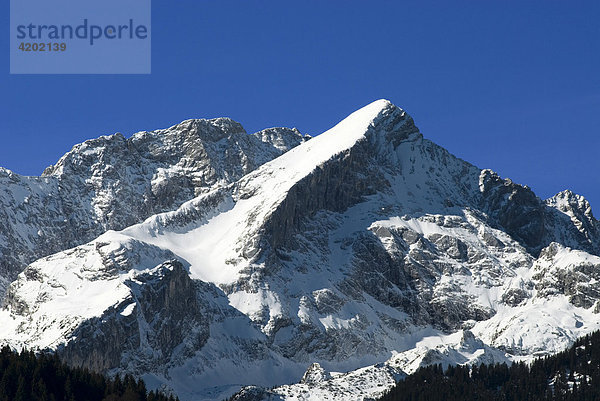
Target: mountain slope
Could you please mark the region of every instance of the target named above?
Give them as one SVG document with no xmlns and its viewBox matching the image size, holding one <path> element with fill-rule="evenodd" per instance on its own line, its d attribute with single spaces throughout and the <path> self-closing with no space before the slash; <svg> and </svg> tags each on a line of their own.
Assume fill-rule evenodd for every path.
<svg viewBox="0 0 600 401">
<path fill-rule="evenodd" d="M 170 212 L 158 214 L 118 232 L 108 232 L 87 244 L 35 261 L 10 285 L 1 316 L 0 338 L 16 347 L 53 348 L 71 362 L 99 370 L 129 372 L 145 377 L 153 387 L 170 386 L 183 399 L 220 399 L 248 384 L 277 388 L 270 395 L 293 400 L 308 390 L 316 397 L 349 400 L 375 396 L 421 365 L 438 362 L 446 364 L 519 360 L 563 349 L 577 337 L 600 327 L 597 272 L 600 267 L 598 225 L 586 201 L 568 192 L 543 202 L 528 189 L 487 170 L 480 170 L 422 137 L 409 115 L 383 99 L 357 111 L 330 130 L 293 148 L 236 180 L 222 182 Z M 315 361 L 324 374 L 293 386 Z M 254 388 L 252 397 L 268 397 L 269 393 Z"/>
<path fill-rule="evenodd" d="M 54 165 L 47 168 L 41 177 L 25 177 L 0 168 L 0 293 L 4 293 L 6 286 L 25 266 L 38 258 L 88 242 L 108 230 L 119 230 L 141 221 L 154 214 L 175 209 L 186 201 L 217 186 L 232 182 L 304 141 L 298 131 L 285 128 L 272 128 L 248 136 L 241 125 L 227 118 L 209 120 L 189 120 L 164 130 L 137 133 L 127 140 L 120 134 L 97 138 L 77 145 Z"/>
</svg>

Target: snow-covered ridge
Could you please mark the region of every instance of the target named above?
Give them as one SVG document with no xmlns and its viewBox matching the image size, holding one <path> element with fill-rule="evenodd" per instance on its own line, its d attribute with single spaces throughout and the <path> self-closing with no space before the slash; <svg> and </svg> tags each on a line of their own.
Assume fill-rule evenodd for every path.
<svg viewBox="0 0 600 401">
<path fill-rule="evenodd" d="M 360 141 L 365 141 L 370 128 L 392 110 L 398 113 L 405 113 L 385 100 L 379 100 L 352 114 L 331 129 L 275 159 L 263 165 L 237 182 L 231 194 L 225 198 L 217 205 L 218 211 L 209 221 L 195 221 L 196 228 L 183 233 L 176 232 L 157 237 L 155 228 L 149 229 L 147 225 L 156 226 L 156 220 L 162 217 L 151 218 L 147 223 L 127 228 L 123 233 L 173 251 L 191 263 L 191 277 L 218 284 L 232 284 L 239 279 L 240 271 L 249 266 L 241 260 L 247 258 L 251 260 L 259 251 L 261 230 L 271 215 L 285 199 L 293 186 L 337 155 L 342 154 Z M 177 213 L 185 213 L 192 204 L 188 203 Z"/>
<path fill-rule="evenodd" d="M 294 400 L 308 393 L 319 399 L 358 400 L 380 394 L 406 373 L 428 363 L 467 363 L 519 360 L 558 350 L 600 325 L 600 257 L 594 256 L 598 225 L 586 201 L 568 192 L 543 202 L 530 189 L 469 164 L 422 137 L 409 115 L 387 101 L 379 100 L 354 113 L 328 131 L 240 175 L 229 164 L 244 158 L 221 158 L 223 176 L 186 201 L 117 232 L 107 232 L 91 242 L 39 260 L 29 266 L 10 287 L 0 319 L 5 322 L 0 338 L 12 345 L 55 349 L 72 363 L 109 371 L 131 372 L 145 378 L 153 387 L 168 386 L 183 399 L 224 399 L 245 385 L 278 386 L 272 390 L 247 389 L 256 400 L 271 396 Z M 206 130 L 210 135 L 197 144 L 194 126 L 208 123 L 193 119 L 175 127 L 182 146 L 190 152 L 228 151 L 243 134 L 224 135 L 221 128 L 231 122 L 223 118 Z M 267 130 L 255 137 L 281 150 L 289 142 L 276 140 L 277 131 Z M 154 144 L 143 152 L 159 157 L 163 148 Z M 75 153 L 98 160 L 99 154 L 87 148 Z M 190 158 L 177 165 L 185 179 Z M 139 134 L 137 141 L 148 140 L 150 134 Z M 122 138 L 99 138 L 118 143 Z M 194 161 L 213 160 L 195 155 Z M 68 176 L 64 167 L 55 172 Z M 165 145 L 171 153 L 175 142 Z"/>
<path fill-rule="evenodd" d="M 306 140 L 296 129 L 272 128 L 251 135 L 247 135 L 239 123 L 227 118 L 209 120 L 188 120 L 167 129 L 137 133 L 127 140 L 122 134 L 104 136 L 76 145 L 53 166 L 48 167 L 41 177 L 24 177 L 3 168 L 0 173 L 0 293 L 4 293 L 5 286 L 29 263 L 36 259 L 89 241 L 108 230 L 119 230 L 139 222 L 156 213 L 173 210 L 186 201 L 219 186 L 233 182 L 254 169 Z"/>
</svg>

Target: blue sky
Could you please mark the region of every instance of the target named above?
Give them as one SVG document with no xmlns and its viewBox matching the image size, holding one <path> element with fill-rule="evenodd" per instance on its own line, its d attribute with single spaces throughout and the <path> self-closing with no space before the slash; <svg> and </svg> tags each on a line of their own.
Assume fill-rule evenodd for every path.
<svg viewBox="0 0 600 401">
<path fill-rule="evenodd" d="M 138 131 L 163 128 L 189 118 L 232 117 L 252 132 L 271 126 L 295 126 L 304 133 L 319 134 L 356 109 L 378 98 L 387 98 L 410 113 L 425 136 L 481 168 L 489 168 L 530 187 L 543 199 L 567 187 L 587 197 L 600 217 L 600 2 L 558 1 L 439 1 L 435 2 L 357 1 L 254 1 L 154 0 L 152 6 L 152 75 L 9 75 L 8 30 L 0 38 L 3 50 L 0 74 L 0 165 L 22 174 L 38 175 L 76 143 L 99 135 L 120 132 L 128 136 Z M 8 1 L 3 4 L 0 20 L 7 27 L 9 15 Z"/>
</svg>

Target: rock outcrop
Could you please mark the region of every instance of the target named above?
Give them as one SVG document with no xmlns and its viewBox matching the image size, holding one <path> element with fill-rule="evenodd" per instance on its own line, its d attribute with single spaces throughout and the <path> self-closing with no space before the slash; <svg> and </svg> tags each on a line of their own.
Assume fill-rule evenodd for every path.
<svg viewBox="0 0 600 401">
<path fill-rule="evenodd" d="M 117 368 L 141 371 L 156 371 L 157 367 L 166 372 L 171 365 L 180 363 L 193 355 L 196 350 L 201 348 L 209 337 L 209 323 L 204 317 L 198 301 L 195 286 L 181 263 L 175 260 L 163 264 L 150 271 L 138 274 L 124 282 L 131 289 L 131 295 L 119 304 L 106 310 L 100 317 L 87 320 L 74 330 L 70 341 L 56 350 L 62 359 L 75 366 L 80 366 L 96 371 L 109 371 Z"/>
</svg>

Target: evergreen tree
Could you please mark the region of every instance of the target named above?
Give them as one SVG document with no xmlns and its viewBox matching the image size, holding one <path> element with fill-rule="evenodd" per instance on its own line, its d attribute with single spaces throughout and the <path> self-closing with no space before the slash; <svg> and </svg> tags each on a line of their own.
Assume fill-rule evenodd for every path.
<svg viewBox="0 0 600 401">
<path fill-rule="evenodd" d="M 439 364 L 421 368 L 401 381 L 380 400 L 387 401 L 416 401 L 421 400 L 434 401 L 439 400 L 452 401 L 456 400 L 507 401 L 575 401 L 600 400 L 600 332 L 595 332 L 580 339 L 571 347 L 563 352 L 536 360 L 530 365 L 515 363 L 510 366 L 503 364 L 488 365 L 484 364 L 470 367 L 462 366 L 450 366 L 444 371 Z"/>
<path fill-rule="evenodd" d="M 56 355 L 38 354 L 26 350 L 19 353 L 13 352 L 7 347 L 3 347 L 0 351 L 0 401 L 169 401 L 178 399 L 158 392 L 147 393 L 145 385 L 142 380 L 137 380 L 129 374 L 123 378 L 117 376 L 113 379 L 109 379 L 100 374 L 91 372 L 86 369 L 67 367 Z"/>
</svg>

